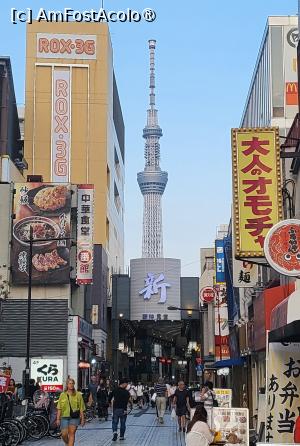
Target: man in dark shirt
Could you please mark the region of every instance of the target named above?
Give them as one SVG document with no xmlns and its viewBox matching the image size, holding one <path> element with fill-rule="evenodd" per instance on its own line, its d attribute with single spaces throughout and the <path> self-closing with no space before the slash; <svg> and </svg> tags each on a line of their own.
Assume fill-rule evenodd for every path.
<svg viewBox="0 0 300 446">
<path fill-rule="evenodd" d="M 178 384 L 178 387 L 174 395 L 173 404 L 176 405 L 176 414 L 178 418 L 179 432 L 183 431 L 184 432 L 185 432 L 186 424 L 186 414 L 189 409 L 190 411 L 189 402 L 189 393 L 185 386 L 184 382 L 180 381 Z"/>
<path fill-rule="evenodd" d="M 112 423 L 113 437 L 112 441 L 116 441 L 118 437 L 118 425 L 120 419 L 120 435 L 119 439 L 124 441 L 124 436 L 126 428 L 127 410 L 127 406 L 130 399 L 130 393 L 126 389 L 129 380 L 123 379 L 119 381 L 119 386 L 110 393 L 109 398 L 109 403 L 110 405 L 113 399 L 113 412 Z"/>
</svg>

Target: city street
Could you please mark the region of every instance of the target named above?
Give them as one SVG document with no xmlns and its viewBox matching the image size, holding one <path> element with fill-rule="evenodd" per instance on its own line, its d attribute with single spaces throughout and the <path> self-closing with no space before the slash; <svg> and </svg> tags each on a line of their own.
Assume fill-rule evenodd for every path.
<svg viewBox="0 0 300 446">
<path fill-rule="evenodd" d="M 142 410 L 135 410 L 128 416 L 127 423 L 127 428 L 124 442 L 117 441 L 115 444 L 121 443 L 125 445 L 136 446 L 156 445 L 173 446 L 185 446 L 184 435 L 177 432 L 177 423 L 172 420 L 169 412 L 166 413 L 164 425 L 159 425 L 157 421 L 154 409 Z M 84 427 L 79 429 L 76 436 L 76 445 L 89 446 L 106 446 L 112 444 L 111 416 L 108 422 L 95 420 Z M 41 441 L 24 442 L 26 446 L 32 445 L 39 446 L 62 446 L 62 440 L 48 439 L 43 438 Z"/>
</svg>

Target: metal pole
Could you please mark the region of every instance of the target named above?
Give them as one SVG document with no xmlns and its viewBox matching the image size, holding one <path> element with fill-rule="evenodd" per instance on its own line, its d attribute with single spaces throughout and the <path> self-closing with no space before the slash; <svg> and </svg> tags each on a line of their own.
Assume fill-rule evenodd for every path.
<svg viewBox="0 0 300 446">
<path fill-rule="evenodd" d="M 26 359 L 25 382 L 25 394 L 28 399 L 29 396 L 29 390 L 30 368 L 30 348 L 31 326 L 31 303 L 32 281 L 32 265 L 33 243 L 33 229 L 31 225 L 30 227 L 29 251 L 28 278 L 28 296 L 27 319 L 27 325 L 26 348 Z"/>
<path fill-rule="evenodd" d="M 218 300 L 218 317 L 219 333 L 219 339 L 220 355 L 220 360 L 222 360 L 222 350 L 221 333 L 221 328 L 220 311 L 220 292 L 219 294 L 220 288 L 217 292 Z"/>
</svg>

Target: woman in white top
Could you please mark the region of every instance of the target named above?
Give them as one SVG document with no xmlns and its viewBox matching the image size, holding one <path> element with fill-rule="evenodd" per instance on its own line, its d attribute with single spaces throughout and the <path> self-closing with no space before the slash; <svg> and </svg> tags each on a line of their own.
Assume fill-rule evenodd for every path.
<svg viewBox="0 0 300 446">
<path fill-rule="evenodd" d="M 186 441 L 186 446 L 208 446 L 214 440 L 214 436 L 207 423 L 207 413 L 206 409 L 202 406 L 197 406 L 193 417 L 187 428 Z"/>
</svg>

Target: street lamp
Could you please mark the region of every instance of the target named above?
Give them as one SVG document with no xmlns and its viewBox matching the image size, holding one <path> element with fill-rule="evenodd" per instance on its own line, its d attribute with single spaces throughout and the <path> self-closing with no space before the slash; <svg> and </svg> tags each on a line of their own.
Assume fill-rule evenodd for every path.
<svg viewBox="0 0 300 446">
<path fill-rule="evenodd" d="M 56 238 L 47 238 L 33 239 L 33 228 L 31 224 L 30 226 L 29 240 L 24 241 L 29 244 L 29 254 L 28 277 L 28 294 L 27 317 L 27 323 L 26 346 L 26 351 L 25 374 L 25 396 L 29 399 L 29 390 L 30 368 L 30 348 L 31 326 L 31 313 L 32 291 L 32 268 L 33 246 L 34 243 L 64 240 L 72 240 L 69 238 L 64 238 L 60 237 Z"/>
</svg>

